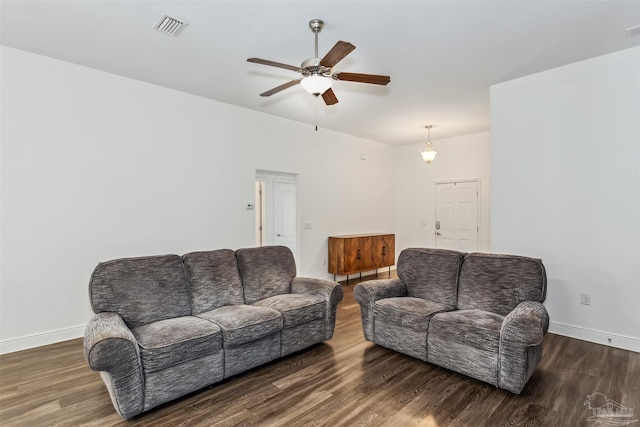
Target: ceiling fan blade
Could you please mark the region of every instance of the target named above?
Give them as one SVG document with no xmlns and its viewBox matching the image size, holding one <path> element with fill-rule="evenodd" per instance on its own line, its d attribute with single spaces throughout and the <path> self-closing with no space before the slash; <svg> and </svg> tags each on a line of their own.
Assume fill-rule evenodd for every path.
<svg viewBox="0 0 640 427">
<path fill-rule="evenodd" d="M 256 63 L 260 64 L 265 65 L 282 68 L 298 72 L 300 72 L 300 67 L 293 66 L 285 64 L 258 58 L 248 58 L 247 61 L 248 62 Z"/>
<path fill-rule="evenodd" d="M 332 68 L 334 66 L 343 59 L 351 52 L 355 49 L 355 46 L 348 42 L 342 41 L 338 41 L 330 51 L 324 56 L 320 62 L 320 65 L 328 68 Z"/>
<path fill-rule="evenodd" d="M 327 89 L 322 95 L 322 97 L 326 105 L 329 106 L 338 103 L 338 100 L 335 94 L 332 89 L 332 88 Z"/>
<path fill-rule="evenodd" d="M 333 78 L 337 80 L 346 81 L 374 84 L 383 85 L 387 85 L 390 81 L 390 76 L 377 75 L 367 74 L 353 73 L 342 72 L 333 74 Z"/>
<path fill-rule="evenodd" d="M 265 97 L 267 97 L 279 92 L 288 88 L 296 85 L 300 83 L 301 79 L 298 79 L 285 83 L 270 90 L 260 94 L 260 96 Z"/>
</svg>

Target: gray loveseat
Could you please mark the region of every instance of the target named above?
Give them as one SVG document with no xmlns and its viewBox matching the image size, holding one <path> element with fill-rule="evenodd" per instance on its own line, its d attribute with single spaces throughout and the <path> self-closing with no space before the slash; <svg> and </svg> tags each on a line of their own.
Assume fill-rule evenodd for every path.
<svg viewBox="0 0 640 427">
<path fill-rule="evenodd" d="M 290 249 L 280 246 L 233 250 L 226 249 L 204 252 L 193 252 L 183 256 L 171 255 L 121 259 L 100 263 L 91 276 L 89 287 L 90 301 L 95 314 L 87 324 L 84 340 L 84 353 L 90 367 L 100 372 L 116 409 L 123 418 L 127 419 L 161 404 L 265 363 L 331 338 L 335 327 L 336 308 L 343 296 L 341 285 L 333 281 L 296 277 L 295 261 Z"/>
<path fill-rule="evenodd" d="M 412 248 L 403 250 L 397 262 L 398 279 L 368 281 L 357 285 L 353 291 L 361 310 L 363 330 L 366 339 L 380 345 L 483 381 L 517 394 L 521 392 L 541 359 L 543 336 L 547 333 L 549 322 L 548 314 L 542 303 L 545 299 L 547 283 L 545 269 L 540 260 L 519 256 L 473 253 L 469 254 L 437 249 Z"/>
</svg>

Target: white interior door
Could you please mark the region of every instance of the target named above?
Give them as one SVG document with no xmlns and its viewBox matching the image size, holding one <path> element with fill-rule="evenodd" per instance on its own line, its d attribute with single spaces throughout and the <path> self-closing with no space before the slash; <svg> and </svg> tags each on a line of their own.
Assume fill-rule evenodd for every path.
<svg viewBox="0 0 640 427">
<path fill-rule="evenodd" d="M 435 194 L 436 219 L 435 230 L 435 244 L 436 248 L 456 250 L 463 252 L 473 252 L 478 250 L 478 181 L 465 181 L 463 182 L 437 183 Z"/>
<path fill-rule="evenodd" d="M 281 173 L 259 171 L 256 175 L 256 208 L 256 220 L 257 224 L 256 229 L 256 244 L 264 246 L 269 245 L 281 245 L 289 247 L 297 259 L 297 179 L 296 175 Z"/>
<path fill-rule="evenodd" d="M 274 185 L 275 195 L 275 215 L 274 219 L 275 225 L 275 235 L 274 244 L 281 245 L 289 247 L 295 255 L 296 252 L 297 210 L 296 184 L 289 181 L 275 180 Z"/>
</svg>

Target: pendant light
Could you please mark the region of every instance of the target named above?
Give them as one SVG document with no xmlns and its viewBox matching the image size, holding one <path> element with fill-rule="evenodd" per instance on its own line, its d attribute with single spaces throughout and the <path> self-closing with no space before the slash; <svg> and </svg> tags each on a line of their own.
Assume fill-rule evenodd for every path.
<svg viewBox="0 0 640 427">
<path fill-rule="evenodd" d="M 421 153 L 423 160 L 428 164 L 432 162 L 435 158 L 437 153 L 432 147 L 430 139 L 430 132 L 429 132 L 432 127 L 432 125 L 427 125 L 426 127 L 428 131 L 428 140 L 426 144 L 425 142 L 425 148 Z"/>
</svg>

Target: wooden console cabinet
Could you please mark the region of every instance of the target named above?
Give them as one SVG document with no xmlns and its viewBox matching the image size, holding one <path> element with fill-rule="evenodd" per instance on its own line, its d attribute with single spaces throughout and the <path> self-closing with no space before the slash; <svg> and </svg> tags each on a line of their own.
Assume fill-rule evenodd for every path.
<svg viewBox="0 0 640 427">
<path fill-rule="evenodd" d="M 395 261 L 395 234 L 359 234 L 357 235 L 349 235 L 333 236 L 329 237 L 329 256 L 328 260 L 329 272 L 335 275 L 346 275 L 348 280 L 348 275 L 390 266 L 394 265 Z"/>
</svg>

